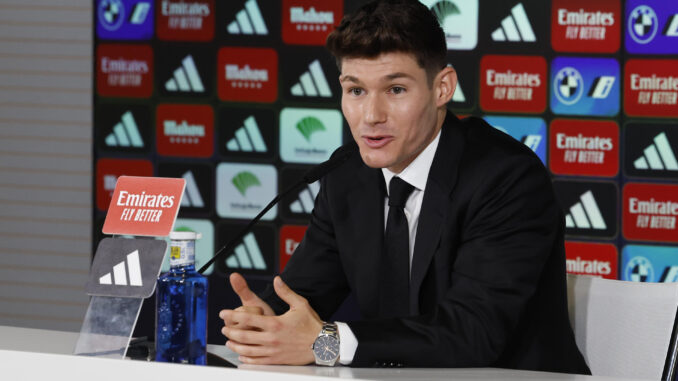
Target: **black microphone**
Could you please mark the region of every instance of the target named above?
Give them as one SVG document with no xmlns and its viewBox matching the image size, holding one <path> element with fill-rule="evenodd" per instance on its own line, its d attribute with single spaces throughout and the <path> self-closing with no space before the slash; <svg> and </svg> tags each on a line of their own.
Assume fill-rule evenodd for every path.
<svg viewBox="0 0 678 381">
<path fill-rule="evenodd" d="M 216 253 L 209 261 L 197 271 L 201 274 L 218 259 L 222 257 L 225 253 L 229 253 L 261 218 L 275 205 L 284 197 L 293 192 L 298 190 L 303 186 L 310 184 L 318 180 L 347 161 L 356 150 L 354 143 L 340 148 L 334 153 L 330 159 L 313 167 L 302 176 L 301 180 L 289 187 L 279 194 L 232 239 L 220 249 Z"/>
</svg>

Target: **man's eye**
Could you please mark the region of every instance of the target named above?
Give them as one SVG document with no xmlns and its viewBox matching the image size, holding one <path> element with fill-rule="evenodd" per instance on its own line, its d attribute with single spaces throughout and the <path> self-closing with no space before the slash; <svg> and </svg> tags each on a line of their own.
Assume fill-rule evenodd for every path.
<svg viewBox="0 0 678 381">
<path fill-rule="evenodd" d="M 394 94 L 400 94 L 405 92 L 405 88 L 399 86 L 395 86 L 391 88 L 391 92 Z"/>
<path fill-rule="evenodd" d="M 359 88 L 352 88 L 348 90 L 351 95 L 357 96 L 362 94 L 363 90 Z"/>
</svg>

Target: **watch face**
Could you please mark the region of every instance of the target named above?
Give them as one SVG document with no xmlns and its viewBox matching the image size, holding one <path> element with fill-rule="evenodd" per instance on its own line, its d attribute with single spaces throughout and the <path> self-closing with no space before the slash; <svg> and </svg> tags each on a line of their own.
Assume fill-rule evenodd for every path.
<svg viewBox="0 0 678 381">
<path fill-rule="evenodd" d="M 335 359 L 339 356 L 339 343 L 337 339 L 333 337 L 329 336 L 322 336 L 316 339 L 313 350 L 318 360 L 323 361 L 331 361 Z"/>
</svg>

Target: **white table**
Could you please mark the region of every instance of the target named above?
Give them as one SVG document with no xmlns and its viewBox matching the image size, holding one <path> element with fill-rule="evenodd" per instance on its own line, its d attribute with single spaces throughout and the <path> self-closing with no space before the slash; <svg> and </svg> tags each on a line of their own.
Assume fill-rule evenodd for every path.
<svg viewBox="0 0 678 381">
<path fill-rule="evenodd" d="M 433 369 L 407 368 L 367 368 L 296 366 L 256 366 L 241 364 L 238 369 L 206 366 L 198 366 L 137 361 L 104 359 L 71 355 L 77 339 L 77 333 L 0 326 L 0 372 L 3 380 L 55 380 L 84 381 L 173 380 L 258 380 L 327 380 L 327 378 L 347 378 L 361 380 L 456 380 L 464 381 L 499 380 L 547 380 L 580 381 L 613 380 L 613 378 L 491 368 L 472 368 L 459 369 L 437 368 Z M 224 346 L 208 345 L 208 351 L 232 360 L 238 357 Z"/>
</svg>

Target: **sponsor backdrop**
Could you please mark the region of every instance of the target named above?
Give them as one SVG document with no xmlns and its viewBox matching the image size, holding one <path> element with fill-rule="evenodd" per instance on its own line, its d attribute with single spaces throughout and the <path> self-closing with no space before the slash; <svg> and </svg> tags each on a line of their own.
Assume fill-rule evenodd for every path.
<svg viewBox="0 0 678 381">
<path fill-rule="evenodd" d="M 118 175 L 183 177 L 187 184 L 176 226 L 204 233 L 197 246 L 197 263 L 203 263 L 279 192 L 351 137 L 340 110 L 339 73 L 332 58 L 323 47 L 326 36 L 344 16 L 364 3 L 360 0 L 95 0 L 94 157 L 95 179 L 94 246 L 102 239 L 101 226 Z M 422 0 L 437 16 L 446 34 L 449 62 L 459 72 L 459 85 L 449 106 L 457 114 L 478 116 L 531 148 L 550 171 L 566 223 L 567 271 L 633 281 L 678 281 L 678 2 L 658 0 Z M 313 183 L 269 211 L 258 226 L 207 272 L 211 283 L 209 341 L 222 342 L 217 310 L 238 305 L 237 299 L 226 284 L 229 272 L 240 271 L 257 291 L 283 269 L 304 233 L 319 186 Z M 139 328 L 152 335 L 153 300 L 142 311 Z M 349 302 L 339 313 L 339 319 L 356 315 Z"/>
</svg>

